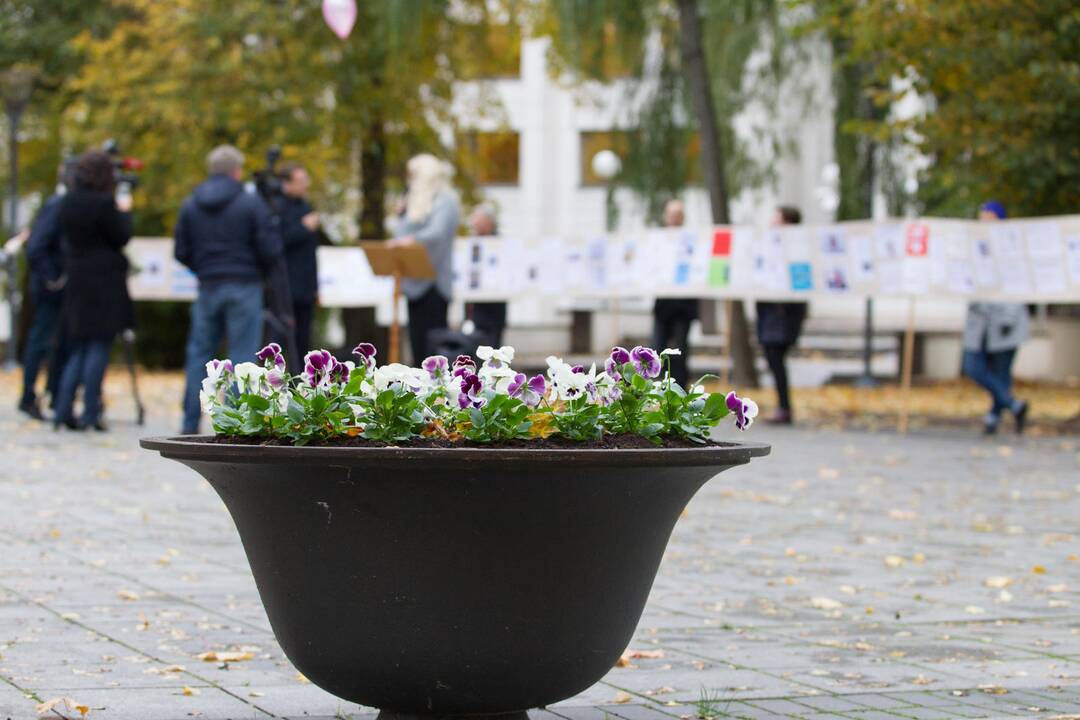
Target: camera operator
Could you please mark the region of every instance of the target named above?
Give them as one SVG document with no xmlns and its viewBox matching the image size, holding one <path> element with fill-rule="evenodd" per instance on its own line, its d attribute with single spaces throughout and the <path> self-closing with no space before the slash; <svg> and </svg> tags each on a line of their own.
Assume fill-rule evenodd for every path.
<svg viewBox="0 0 1080 720">
<path fill-rule="evenodd" d="M 311 328 L 318 292 L 317 267 L 317 248 L 321 241 L 320 219 L 306 198 L 311 183 L 309 174 L 300 163 L 288 162 L 279 167 L 277 174 L 280 183 L 281 197 L 275 201 L 274 207 L 279 217 L 292 300 L 293 317 L 295 322 L 295 347 L 299 357 L 303 357 L 311 348 Z"/>
<path fill-rule="evenodd" d="M 182 206 L 175 231 L 175 258 L 198 276 L 199 284 L 198 297 L 192 308 L 192 317 L 186 352 L 186 388 L 183 402 L 184 416 L 182 433 L 197 434 L 200 420 L 199 392 L 207 363 L 214 357 L 223 338 L 227 340 L 227 356 L 237 362 L 250 361 L 262 343 L 264 279 L 281 260 L 283 253 L 282 241 L 276 219 L 265 202 L 258 195 L 246 192 L 242 183 L 244 156 L 234 146 L 222 145 L 212 150 L 207 158 L 209 178 L 197 187 Z"/>
</svg>

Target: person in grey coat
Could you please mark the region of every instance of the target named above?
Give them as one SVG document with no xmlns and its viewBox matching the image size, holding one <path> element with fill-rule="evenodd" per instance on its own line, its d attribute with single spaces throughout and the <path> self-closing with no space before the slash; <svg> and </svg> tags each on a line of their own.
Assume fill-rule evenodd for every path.
<svg viewBox="0 0 1080 720">
<path fill-rule="evenodd" d="M 984 388 L 991 396 L 991 408 L 984 420 L 984 433 L 996 434 L 1003 411 L 1009 411 L 1014 415 L 1017 432 L 1022 434 L 1030 404 L 1013 396 L 1011 367 L 1017 350 L 1028 337 L 1029 321 L 1027 308 L 1024 304 L 979 302 L 968 305 L 963 340 L 963 373 Z M 978 217 L 984 221 L 995 221 L 1005 218 L 1005 209 L 1000 203 L 992 201 L 983 204 Z"/>
<path fill-rule="evenodd" d="M 460 218 L 460 204 L 450 185 L 453 170 L 449 165 L 428 154 L 420 154 L 410 159 L 407 165 L 408 193 L 404 212 L 395 230 L 395 238 L 388 242 L 390 248 L 418 244 L 425 248 L 436 274 L 435 280 L 402 278 L 402 291 L 408 302 L 408 326 L 413 362 L 418 364 L 429 355 L 429 335 L 433 330 L 446 328 L 448 324 L 447 314 L 452 290 L 452 249 Z"/>
</svg>

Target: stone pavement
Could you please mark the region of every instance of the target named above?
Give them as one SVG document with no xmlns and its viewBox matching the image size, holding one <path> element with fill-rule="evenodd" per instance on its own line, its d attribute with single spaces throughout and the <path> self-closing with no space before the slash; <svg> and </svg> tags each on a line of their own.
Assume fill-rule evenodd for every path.
<svg viewBox="0 0 1080 720">
<path fill-rule="evenodd" d="M 577 697 L 532 714 L 534 720 L 651 720 L 791 717 L 876 720 L 880 718 L 1080 717 L 1080 444 L 1075 439 L 985 440 L 955 431 L 909 435 L 771 429 L 758 425 L 747 437 L 774 443 L 774 456 L 719 476 L 694 499 L 676 529 L 625 665 Z M 135 447 L 139 435 L 170 433 L 178 418 L 152 415 L 145 430 L 128 424 L 124 396 L 114 395 L 117 425 L 109 435 L 61 433 L 15 417 L 12 376 L 0 376 L 0 720 L 34 718 L 37 705 L 68 697 L 94 720 L 148 720 L 355 717 L 371 712 L 326 694 L 297 674 L 273 639 L 231 520 L 213 491 L 193 472 Z M 42 717 L 81 716 L 60 701 Z M 231 662 L 200 660 L 208 652 L 241 654 Z"/>
</svg>

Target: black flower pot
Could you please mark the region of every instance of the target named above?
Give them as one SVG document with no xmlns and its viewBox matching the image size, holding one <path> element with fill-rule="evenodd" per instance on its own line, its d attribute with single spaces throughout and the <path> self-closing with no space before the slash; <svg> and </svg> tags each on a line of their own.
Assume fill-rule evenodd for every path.
<svg viewBox="0 0 1080 720">
<path fill-rule="evenodd" d="M 274 633 L 287 656 L 308 679 L 339 697 L 392 714 L 469 715 L 519 712 L 571 697 L 604 677 L 627 647 L 642 612 L 674 523 L 695 492 L 715 474 L 769 453 L 767 444 L 742 444 L 686 449 L 583 450 L 273 447 L 215 444 L 192 438 L 152 438 L 140 444 L 198 470 L 218 492 L 235 520 Z"/>
</svg>

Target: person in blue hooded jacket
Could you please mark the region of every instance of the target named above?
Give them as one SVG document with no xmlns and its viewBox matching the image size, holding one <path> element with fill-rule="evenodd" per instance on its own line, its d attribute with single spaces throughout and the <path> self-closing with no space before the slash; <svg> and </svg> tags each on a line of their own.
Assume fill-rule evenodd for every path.
<svg viewBox="0 0 1080 720">
<path fill-rule="evenodd" d="M 227 343 L 226 356 L 237 362 L 250 361 L 259 350 L 263 337 L 263 307 L 264 279 L 283 254 L 283 243 L 276 220 L 263 200 L 255 194 L 246 192 L 242 183 L 244 156 L 234 146 L 222 145 L 212 150 L 207 158 L 209 178 L 198 186 L 182 206 L 175 230 L 174 254 L 177 260 L 195 273 L 199 282 L 198 297 L 192 307 L 185 366 L 186 384 L 183 402 L 183 434 L 198 433 L 200 418 L 199 392 L 207 363 L 217 355 L 222 339 Z"/>
</svg>

